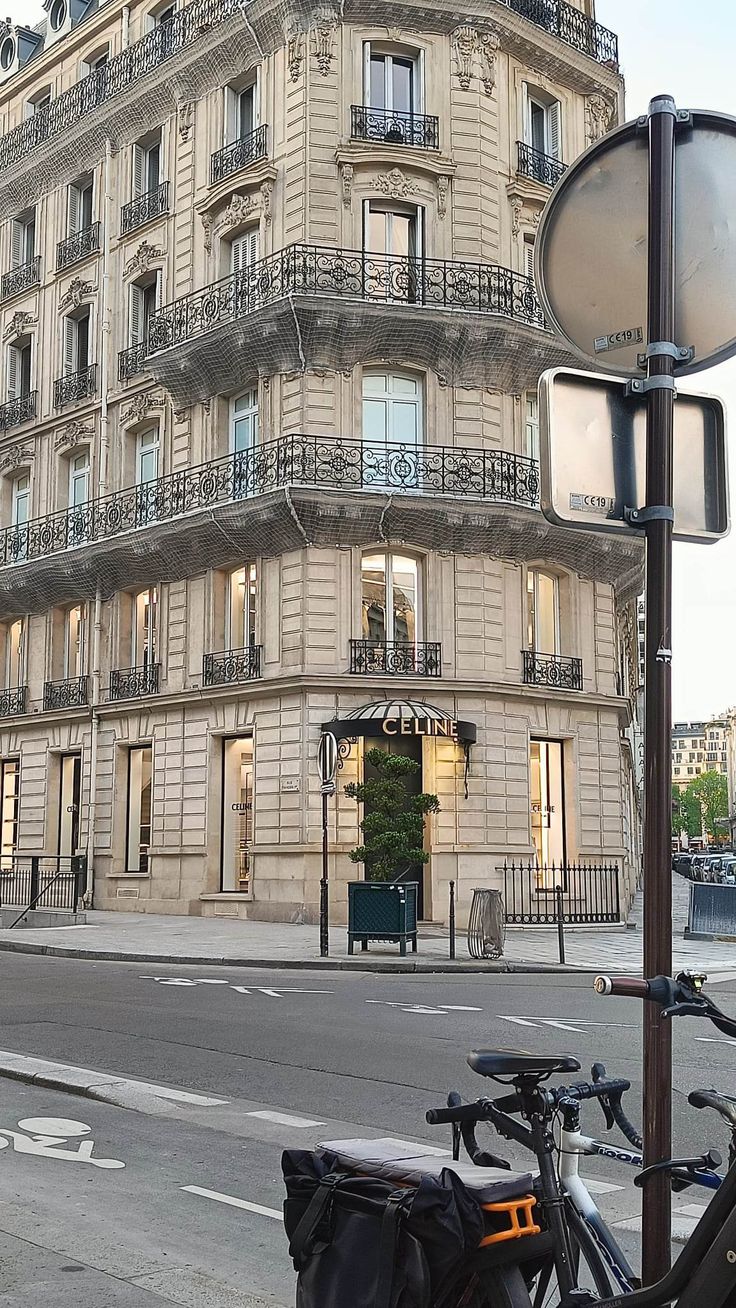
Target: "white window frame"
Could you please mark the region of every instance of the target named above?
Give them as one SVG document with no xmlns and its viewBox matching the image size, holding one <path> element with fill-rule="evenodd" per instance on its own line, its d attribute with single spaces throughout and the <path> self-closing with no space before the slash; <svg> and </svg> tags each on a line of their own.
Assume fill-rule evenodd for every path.
<svg viewBox="0 0 736 1308">
<path fill-rule="evenodd" d="M 133 201 L 156 190 L 161 186 L 163 178 L 163 137 L 160 130 L 154 139 L 149 138 L 146 143 L 136 142 L 132 149 L 131 191 Z M 158 150 L 158 179 L 155 185 L 151 187 L 149 176 L 151 156 L 154 150 Z"/>
<path fill-rule="evenodd" d="M 87 620 L 87 607 L 84 601 L 67 609 L 65 613 L 64 648 L 64 679 L 76 679 L 86 674 Z M 72 615 L 76 615 L 74 622 L 74 637 Z"/>
<path fill-rule="evenodd" d="M 127 760 L 126 809 L 127 820 L 125 872 L 138 874 L 150 872 L 149 857 L 151 830 L 153 815 L 153 773 L 154 761 L 152 744 L 129 747 Z M 143 790 L 146 783 L 150 786 L 150 803 L 148 829 L 149 840 L 147 844 L 142 838 L 142 827 L 141 823 Z"/>
<path fill-rule="evenodd" d="M 385 203 L 374 198 L 364 199 L 363 210 L 363 253 L 373 253 L 388 259 L 409 257 L 419 263 L 424 258 L 425 208 L 421 205 L 412 205 L 392 207 L 391 202 Z M 406 217 L 413 218 L 415 226 L 415 255 L 405 256 L 391 249 L 383 251 L 373 251 L 367 245 L 371 213 L 385 215 L 388 220 L 394 217 Z M 392 224 L 389 220 L 386 225 L 387 238 L 385 243 L 388 247 L 392 245 Z"/>
<path fill-rule="evenodd" d="M 15 689 L 23 685 L 25 680 L 26 634 L 26 620 L 24 616 L 6 625 L 5 683 L 6 689 Z M 15 635 L 17 631 L 17 641 Z"/>
<path fill-rule="evenodd" d="M 233 570 L 227 574 L 226 597 L 225 646 L 228 649 L 249 649 L 257 644 L 256 634 L 258 621 L 258 567 L 255 560 L 249 560 L 240 568 Z M 251 585 L 254 589 L 255 599 L 252 609 L 250 602 Z M 235 617 L 236 611 L 239 617 L 239 630 L 235 630 Z M 237 593 L 239 588 L 242 592 L 239 597 Z"/>
<path fill-rule="evenodd" d="M 94 223 L 95 197 L 95 183 L 93 174 L 89 174 L 68 185 L 67 210 L 67 231 L 69 236 L 76 234 L 91 227 Z M 87 194 L 91 194 L 89 221 L 83 225 L 82 212 L 84 205 L 84 199 Z"/>
<path fill-rule="evenodd" d="M 91 308 L 77 316 L 66 316 L 63 321 L 63 349 L 62 372 L 64 376 L 73 375 L 89 367 L 90 363 L 90 350 L 92 339 L 92 323 Z M 80 354 L 79 328 L 82 321 L 87 321 L 87 357 L 85 361 L 81 361 Z"/>
<path fill-rule="evenodd" d="M 23 267 L 32 262 L 35 257 L 36 233 L 36 211 L 34 206 L 12 220 L 11 233 L 11 267 L 16 268 Z M 32 228 L 33 234 L 33 242 L 29 242 L 29 232 Z M 29 244 L 32 246 L 29 253 Z"/>
<path fill-rule="evenodd" d="M 258 443 L 259 433 L 259 397 L 258 388 L 254 387 L 230 399 L 230 453 L 234 454 L 253 449 Z M 240 424 L 244 424 L 249 437 L 247 441 L 238 451 L 237 444 L 237 429 Z"/>
<path fill-rule="evenodd" d="M 532 121 L 532 105 L 543 112 L 543 125 L 544 147 L 541 152 L 550 158 L 562 161 L 563 157 L 562 142 L 562 108 L 560 100 L 525 83 L 523 99 L 523 139 L 530 148 L 537 149 L 533 142 Z"/>
<path fill-rule="evenodd" d="M 145 311 L 146 297 L 152 286 L 154 290 L 154 313 L 160 302 L 160 290 L 161 280 L 159 270 L 156 270 L 154 280 L 148 282 L 145 286 L 138 283 L 132 283 L 129 288 L 128 317 L 128 337 L 130 348 L 145 342 L 147 331 L 147 321 Z"/>
<path fill-rule="evenodd" d="M 33 348 L 30 338 L 25 338 L 22 343 L 16 342 L 8 346 L 7 355 L 7 396 L 9 400 L 25 394 L 30 394 L 33 389 Z M 30 362 L 28 388 L 25 392 L 22 388 L 22 367 L 23 357 L 26 351 L 29 351 Z"/>
<path fill-rule="evenodd" d="M 31 499 L 31 480 L 30 473 L 26 472 L 20 474 L 13 479 L 11 486 L 11 525 L 15 528 L 25 526 L 30 519 Z"/>
<path fill-rule="evenodd" d="M 90 496 L 90 453 L 88 448 L 69 458 L 68 508 L 81 508 L 89 502 Z M 77 486 L 83 486 L 83 498 L 76 500 Z"/>
<path fill-rule="evenodd" d="M 527 648 L 536 654 L 558 656 L 560 651 L 561 613 L 560 580 L 558 575 L 543 568 L 528 567 L 526 571 L 525 582 L 525 606 L 526 628 L 525 635 Z M 541 599 L 540 594 L 540 578 L 552 583 L 553 608 L 552 621 L 554 630 L 553 649 L 541 649 L 539 643 Z M 530 613 L 530 598 L 532 607 Z"/>
<path fill-rule="evenodd" d="M 160 430 L 158 425 L 151 425 L 138 433 L 136 440 L 136 486 L 148 486 L 160 476 L 160 457 L 161 453 Z M 155 474 L 151 477 L 142 477 L 143 460 L 150 455 L 155 455 Z"/>
<path fill-rule="evenodd" d="M 415 412 L 415 435 L 414 448 L 424 444 L 423 386 L 421 378 L 408 372 L 392 371 L 387 372 L 371 369 L 364 372 L 361 386 L 363 444 L 378 448 L 385 446 L 402 445 L 410 446 L 406 438 L 396 434 L 396 418 L 398 409 L 413 407 Z M 385 414 L 385 439 L 377 442 L 365 434 L 365 402 L 383 403 Z M 416 387 L 416 400 L 414 403 L 410 396 L 394 389 L 396 381 L 411 381 Z M 366 381 L 371 378 L 375 379 L 384 378 L 386 383 L 384 391 L 366 392 Z"/>
<path fill-rule="evenodd" d="M 539 464 L 540 456 L 540 439 L 538 397 L 536 391 L 527 391 L 524 395 L 525 412 L 524 417 L 524 439 L 525 457 L 533 459 Z"/>
<path fill-rule="evenodd" d="M 133 597 L 133 620 L 131 665 L 135 667 L 142 666 L 149 667 L 156 664 L 158 653 L 158 624 L 159 594 L 157 586 L 149 586 L 135 593 Z"/>
<path fill-rule="evenodd" d="M 423 600 L 423 569 L 421 559 L 409 551 L 399 549 L 365 548 L 361 554 L 360 591 L 361 603 L 361 638 L 372 639 L 371 637 L 364 637 L 362 624 L 364 569 L 364 561 L 369 558 L 382 557 L 385 587 L 386 643 L 395 643 L 399 640 L 404 643 L 403 638 L 397 637 L 394 627 L 394 559 L 400 558 L 409 560 L 414 565 L 415 591 L 415 631 L 414 640 L 407 642 L 416 648 L 423 638 L 424 607 Z"/>
<path fill-rule="evenodd" d="M 412 62 L 414 66 L 413 79 L 414 98 L 415 102 L 412 112 L 418 116 L 424 113 L 425 94 L 424 90 L 425 76 L 425 62 L 423 49 L 413 50 L 387 49 L 385 43 L 367 41 L 363 42 L 363 105 L 371 109 L 370 89 L 371 85 L 370 68 L 373 55 L 392 61 L 396 59 L 405 62 Z M 386 78 L 386 85 L 391 88 L 386 100 L 392 99 L 393 85 L 392 79 Z M 387 104 L 384 109 L 388 113 L 393 111 L 395 106 Z M 406 112 L 401 109 L 395 112 Z"/>
<path fill-rule="evenodd" d="M 258 226 L 252 226 L 234 238 L 229 243 L 229 270 L 231 275 L 248 270 L 258 262 L 260 255 L 260 234 Z"/>
<path fill-rule="evenodd" d="M 224 88 L 224 122 L 223 139 L 224 145 L 229 145 L 243 139 L 240 130 L 241 108 L 241 98 L 248 93 L 252 93 L 252 133 L 260 124 L 260 100 L 261 96 L 260 75 L 260 69 L 256 68 L 254 76 L 242 86 L 228 86 Z"/>
</svg>

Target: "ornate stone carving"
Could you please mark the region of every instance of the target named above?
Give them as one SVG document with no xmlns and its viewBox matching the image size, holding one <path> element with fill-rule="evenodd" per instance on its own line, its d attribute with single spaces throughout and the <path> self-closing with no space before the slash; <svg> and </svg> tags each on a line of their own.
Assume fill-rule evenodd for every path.
<svg viewBox="0 0 736 1308">
<path fill-rule="evenodd" d="M 261 210 L 266 224 L 270 226 L 271 220 L 271 206 L 273 190 L 273 183 L 269 180 L 265 180 L 260 187 L 261 201 Z"/>
<path fill-rule="evenodd" d="M 159 409 L 165 406 L 165 398 L 159 394 L 150 392 L 148 393 L 140 393 L 132 397 L 127 407 L 121 411 L 121 421 L 124 425 L 129 426 L 141 421 L 145 418 L 151 409 Z"/>
<path fill-rule="evenodd" d="M 481 60 L 481 76 L 485 93 L 488 97 L 492 94 L 496 78 L 496 57 L 501 44 L 500 39 L 495 32 L 487 31 L 479 31 L 477 38 L 477 42 Z"/>
<path fill-rule="evenodd" d="M 234 193 L 228 206 L 219 217 L 216 226 L 217 230 L 229 229 L 237 227 L 252 217 L 257 210 L 258 206 L 252 197 L 243 195 L 239 193 Z"/>
<path fill-rule="evenodd" d="M 414 194 L 417 188 L 416 182 L 409 178 L 398 168 L 394 168 L 387 172 L 378 174 L 375 179 L 376 189 L 394 199 L 405 198 Z"/>
<path fill-rule="evenodd" d="M 515 239 L 519 234 L 523 209 L 523 200 L 518 196 L 511 197 L 512 221 L 512 235 Z"/>
<path fill-rule="evenodd" d="M 586 134 L 588 141 L 592 143 L 598 140 L 608 131 L 612 124 L 614 116 L 614 107 L 602 94 L 594 94 L 587 98 L 585 108 Z"/>
<path fill-rule="evenodd" d="M 4 332 L 4 339 L 6 342 L 14 337 L 22 335 L 27 328 L 36 325 L 38 321 L 37 316 L 29 312 L 23 311 L 16 311 L 12 316 L 7 325 Z"/>
<path fill-rule="evenodd" d="M 324 77 L 328 76 L 331 70 L 334 38 L 338 21 L 337 13 L 334 9 L 326 7 L 315 11 L 312 30 L 312 43 L 313 51 L 319 73 Z"/>
<path fill-rule="evenodd" d="M 436 180 L 437 190 L 437 212 L 440 219 L 445 217 L 447 210 L 447 203 L 450 181 L 448 175 L 439 175 Z"/>
<path fill-rule="evenodd" d="M 290 80 L 294 83 L 298 82 L 300 76 L 304 54 L 303 33 L 299 30 L 294 30 L 287 37 L 287 64 Z"/>
<path fill-rule="evenodd" d="M 15 445 L 4 451 L 0 457 L 0 471 L 14 470 L 33 461 L 35 457 L 35 449 L 31 447 L 19 445 Z"/>
<path fill-rule="evenodd" d="M 531 216 L 531 222 L 534 228 L 538 228 L 541 218 L 541 208 L 537 208 L 532 211 Z"/>
<path fill-rule="evenodd" d="M 185 408 L 174 410 L 173 416 L 176 423 L 182 423 L 186 421 L 189 410 Z"/>
<path fill-rule="evenodd" d="M 193 126 L 195 105 L 194 101 L 179 101 L 177 105 L 177 120 L 179 136 L 182 142 L 186 142 L 189 138 Z"/>
<path fill-rule="evenodd" d="M 59 306 L 62 310 L 72 307 L 76 308 L 80 306 L 84 300 L 93 296 L 97 289 L 94 284 L 79 277 L 75 277 L 69 284 L 65 293 L 60 299 Z"/>
<path fill-rule="evenodd" d="M 13 34 L 12 18 L 8 17 L 4 20 L 0 20 L 0 41 Z"/>
<path fill-rule="evenodd" d="M 344 162 L 341 166 L 342 201 L 345 208 L 350 209 L 352 202 L 352 189 L 354 173 L 353 165 Z"/>
<path fill-rule="evenodd" d="M 208 213 L 202 213 L 201 218 L 204 231 L 204 248 L 209 254 L 212 249 L 212 230 L 213 222 L 212 215 Z"/>
<path fill-rule="evenodd" d="M 469 90 L 472 74 L 473 54 L 476 46 L 477 32 L 472 26 L 462 26 L 455 29 L 452 35 L 453 46 L 457 68 L 457 74 L 460 87 L 464 90 Z"/>
<path fill-rule="evenodd" d="M 57 451 L 64 448 L 74 448 L 91 440 L 94 435 L 94 424 L 74 420 L 69 423 L 57 434 L 53 448 Z"/>
<path fill-rule="evenodd" d="M 157 245 L 153 245 L 144 240 L 139 245 L 135 253 L 124 267 L 124 276 L 140 275 L 148 271 L 152 264 L 164 257 L 164 250 Z"/>
</svg>

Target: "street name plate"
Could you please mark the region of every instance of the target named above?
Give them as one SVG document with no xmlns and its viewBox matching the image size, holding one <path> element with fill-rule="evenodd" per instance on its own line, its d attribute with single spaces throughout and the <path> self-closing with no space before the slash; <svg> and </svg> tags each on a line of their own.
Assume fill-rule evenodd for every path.
<svg viewBox="0 0 736 1308">
<path fill-rule="evenodd" d="M 643 534 L 624 520 L 624 508 L 638 509 L 645 503 L 646 397 L 625 395 L 626 383 L 617 377 L 566 369 L 553 369 L 543 373 L 539 383 L 542 512 L 547 519 L 557 525 L 614 533 Z M 683 541 L 710 542 L 725 536 L 729 528 L 729 514 L 724 405 L 717 397 L 679 391 L 675 403 L 674 446 L 674 538 Z"/>
</svg>

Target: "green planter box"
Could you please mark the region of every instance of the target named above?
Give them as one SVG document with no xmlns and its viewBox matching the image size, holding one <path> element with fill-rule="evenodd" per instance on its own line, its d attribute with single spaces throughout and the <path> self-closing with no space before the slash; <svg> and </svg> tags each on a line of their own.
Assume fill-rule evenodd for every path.
<svg viewBox="0 0 736 1308">
<path fill-rule="evenodd" d="M 394 882 L 360 881 L 348 883 L 348 953 L 352 955 L 354 942 L 360 942 L 363 950 L 367 950 L 369 940 L 378 940 L 399 943 L 401 956 L 406 954 L 407 941 L 411 942 L 413 952 L 417 952 L 417 904 L 418 882 Z"/>
</svg>

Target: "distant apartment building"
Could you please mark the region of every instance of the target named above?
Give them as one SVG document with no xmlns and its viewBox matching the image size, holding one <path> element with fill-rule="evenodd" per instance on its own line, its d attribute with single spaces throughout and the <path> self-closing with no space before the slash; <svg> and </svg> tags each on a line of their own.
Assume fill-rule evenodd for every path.
<svg viewBox="0 0 736 1308">
<path fill-rule="evenodd" d="M 729 773 L 729 746 L 730 718 L 724 717 L 705 722 L 674 722 L 672 730 L 672 782 L 682 788 L 706 771 L 716 771 L 727 777 Z"/>
</svg>

